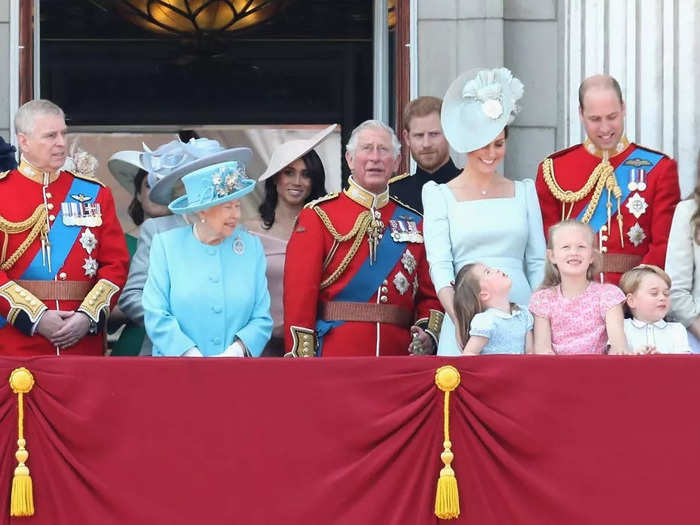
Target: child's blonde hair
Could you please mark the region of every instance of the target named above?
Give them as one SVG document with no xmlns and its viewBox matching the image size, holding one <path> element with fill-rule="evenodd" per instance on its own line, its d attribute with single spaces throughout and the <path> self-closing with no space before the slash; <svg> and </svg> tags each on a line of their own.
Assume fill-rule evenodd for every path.
<svg viewBox="0 0 700 525">
<path fill-rule="evenodd" d="M 456 277 L 455 284 L 454 305 L 457 327 L 457 333 L 460 344 L 464 345 L 469 337 L 469 332 L 471 321 L 476 314 L 483 311 L 483 307 L 481 303 L 480 296 L 481 289 L 479 279 L 473 270 L 481 264 L 479 263 L 471 263 L 464 266 L 460 269 Z"/>
<path fill-rule="evenodd" d="M 634 294 L 638 289 L 644 277 L 648 275 L 656 275 L 662 279 L 670 289 L 672 283 L 668 274 L 658 266 L 646 264 L 641 264 L 624 273 L 620 280 L 619 285 L 625 294 Z"/>
<path fill-rule="evenodd" d="M 602 266 L 602 257 L 595 244 L 595 233 L 589 224 L 573 219 L 567 219 L 551 226 L 548 231 L 547 250 L 553 250 L 553 238 L 557 231 L 568 226 L 573 226 L 581 228 L 588 232 L 591 242 L 591 246 L 593 250 L 593 260 L 587 270 L 586 276 L 589 281 L 593 280 L 596 275 L 600 273 Z M 544 280 L 539 288 L 548 288 L 561 284 L 561 275 L 557 267 L 550 260 L 547 255 L 545 265 Z"/>
</svg>

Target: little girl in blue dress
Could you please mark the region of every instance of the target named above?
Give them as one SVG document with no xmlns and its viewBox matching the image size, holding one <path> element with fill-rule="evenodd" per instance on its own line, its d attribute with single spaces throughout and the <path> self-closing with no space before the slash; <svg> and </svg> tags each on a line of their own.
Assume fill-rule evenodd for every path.
<svg viewBox="0 0 700 525">
<path fill-rule="evenodd" d="M 494 354 L 516 354 L 533 353 L 533 318 L 527 308 L 510 302 L 508 298 L 512 283 L 510 277 L 503 272 L 480 263 L 474 263 L 463 266 L 457 276 L 455 287 L 454 309 L 457 320 L 458 343 L 463 349 L 463 355 Z"/>
</svg>

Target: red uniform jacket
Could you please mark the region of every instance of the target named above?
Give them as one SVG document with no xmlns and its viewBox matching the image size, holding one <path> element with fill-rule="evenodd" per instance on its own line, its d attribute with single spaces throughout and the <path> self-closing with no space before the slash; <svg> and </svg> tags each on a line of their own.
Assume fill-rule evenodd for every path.
<svg viewBox="0 0 700 525">
<path fill-rule="evenodd" d="M 624 247 L 623 247 L 616 215 L 612 216 L 608 240 L 603 244 L 607 249 L 606 253 L 619 254 L 629 254 L 641 256 L 641 262 L 664 267 L 668 237 L 675 207 L 679 200 L 680 196 L 676 162 L 665 156 L 646 176 L 647 189 L 632 191 L 626 201 L 621 203 L 623 223 Z M 551 155 L 554 168 L 554 178 L 563 190 L 577 191 L 582 188 L 593 171 L 600 162 L 601 158 L 588 152 L 584 146 L 580 144 Z M 554 197 L 543 179 L 542 163 L 539 164 L 536 184 L 546 237 L 550 226 L 560 221 L 562 217 L 562 203 Z M 645 212 L 638 218 L 631 213 L 626 204 L 635 194 L 639 194 L 646 202 L 648 206 Z M 614 169 L 626 158 L 634 147 L 642 148 L 634 144 L 629 144 L 627 148 L 609 159 Z M 637 222 L 646 236 L 636 247 L 627 234 Z M 583 199 L 574 204 L 570 218 L 576 218 L 590 201 L 593 191 Z M 617 284 L 622 273 L 605 273 L 606 282 Z M 607 199 L 605 189 L 597 206 L 605 206 Z M 567 213 L 570 205 L 566 204 Z"/>
<path fill-rule="evenodd" d="M 43 300 L 16 284 L 33 259 L 41 250 L 40 235 L 35 238 L 20 257 L 8 268 L 0 271 L 0 355 L 29 355 L 56 354 L 56 348 L 46 339 L 37 333 L 32 335 L 32 328 L 42 311 L 47 309 L 71 311 L 81 309 L 100 325 L 104 323 L 108 309 L 114 306 L 127 275 L 129 257 L 123 233 L 117 218 L 111 191 L 96 180 L 87 180 L 88 184 L 97 185 L 97 197 L 89 203 L 100 203 L 102 225 L 89 227 L 96 241 L 89 253 L 88 233 L 81 244 L 81 237 L 88 227 L 71 225 L 68 229 L 79 229 L 78 236 L 69 248 L 68 255 L 58 268 L 52 268 L 56 281 L 90 283 L 84 286 L 88 291 L 84 300 Z M 0 217 L 6 222 L 16 223 L 27 220 L 40 207 L 46 206 L 50 228 L 57 222 L 62 202 L 80 202 L 68 193 L 76 176 L 64 170 L 45 187 L 46 202 L 42 191 L 43 185 L 17 170 L 0 174 Z M 103 337 L 100 329 L 96 335 L 87 335 L 75 345 L 64 350 L 66 354 L 102 355 L 104 346 Z M 2 257 L 2 263 L 13 254 L 28 236 L 30 230 L 6 234 L 0 223 L 0 237 L 7 240 L 7 248 Z M 52 251 L 56 252 L 59 247 L 53 246 Z"/>
<path fill-rule="evenodd" d="M 323 264 L 333 246 L 333 237 L 314 209 L 307 207 L 299 215 L 298 222 L 287 247 L 284 277 L 284 301 L 285 345 L 288 351 L 293 347 L 292 327 L 299 327 L 314 331 L 319 303 L 332 301 L 353 277 L 369 256 L 369 247 L 366 234 L 359 249 L 338 280 L 321 290 L 320 283 L 333 273 L 350 249 L 353 239 L 341 243 L 324 271 Z M 431 310 L 442 311 L 430 277 L 424 246 L 422 242 L 405 242 L 404 255 L 409 251 L 415 261 L 415 268 L 399 259 L 388 274 L 383 277 L 383 283 L 367 302 L 399 306 L 412 314 L 413 320 L 428 319 Z M 347 321 L 331 330 L 323 337 L 320 355 L 326 356 L 375 356 L 378 345 L 380 355 L 406 355 L 411 338 L 408 328 L 394 324 L 380 323 L 378 330 L 376 322 Z M 316 205 L 326 213 L 337 233 L 343 235 L 351 230 L 359 214 L 367 209 L 343 193 Z M 385 226 L 384 235 L 390 235 L 389 220 L 401 204 L 391 199 L 385 206 L 377 209 Z M 396 276 L 400 272 L 407 280 Z"/>
</svg>

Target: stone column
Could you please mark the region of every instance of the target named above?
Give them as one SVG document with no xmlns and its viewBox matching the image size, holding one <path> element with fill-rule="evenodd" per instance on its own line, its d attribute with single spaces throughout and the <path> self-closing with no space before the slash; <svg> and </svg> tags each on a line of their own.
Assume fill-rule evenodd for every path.
<svg viewBox="0 0 700 525">
<path fill-rule="evenodd" d="M 582 79 L 595 73 L 610 73 L 620 82 L 627 108 L 626 129 L 628 138 L 645 146 L 663 151 L 678 161 L 682 195 L 686 196 L 692 189 L 695 183 L 700 120 L 695 116 L 700 100 L 699 85 L 696 78 L 699 45 L 695 26 L 700 20 L 700 3 L 694 0 L 559 0 L 565 12 L 565 30 L 564 93 L 567 100 L 565 134 L 568 145 L 580 142 L 584 134 L 578 118 L 577 90 Z"/>
</svg>

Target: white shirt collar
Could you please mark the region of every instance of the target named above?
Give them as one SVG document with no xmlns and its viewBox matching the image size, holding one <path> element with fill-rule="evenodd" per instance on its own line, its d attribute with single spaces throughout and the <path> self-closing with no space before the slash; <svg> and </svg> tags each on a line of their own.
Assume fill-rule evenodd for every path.
<svg viewBox="0 0 700 525">
<path fill-rule="evenodd" d="M 652 323 L 648 323 L 644 321 L 635 318 L 631 318 L 631 323 L 637 328 L 644 328 L 647 326 L 652 326 L 661 329 L 665 328 L 669 324 L 664 320 L 662 319 L 656 322 Z"/>
</svg>

